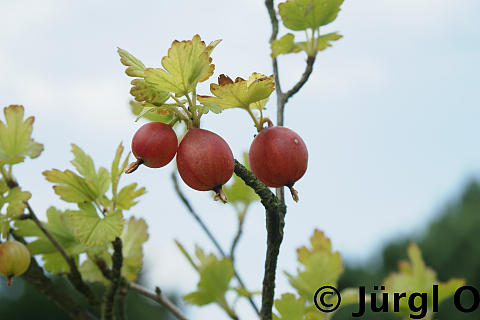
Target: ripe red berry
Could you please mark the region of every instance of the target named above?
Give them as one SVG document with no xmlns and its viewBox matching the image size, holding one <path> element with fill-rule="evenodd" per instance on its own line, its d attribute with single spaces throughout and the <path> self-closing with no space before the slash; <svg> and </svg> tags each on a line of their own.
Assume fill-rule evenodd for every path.
<svg viewBox="0 0 480 320">
<path fill-rule="evenodd" d="M 178 149 L 176 161 L 179 173 L 184 182 L 193 189 L 201 191 L 213 190 L 217 192 L 216 198 L 225 202 L 226 198 L 221 188 L 233 175 L 234 167 L 234 160 L 232 152 L 227 143 L 219 135 L 207 130 L 196 128 L 190 128 L 182 141 Z"/>
<path fill-rule="evenodd" d="M 130 173 L 136 170 L 139 165 L 143 164 L 151 168 L 157 168 L 165 166 L 172 160 L 176 153 L 178 148 L 178 140 L 175 132 L 169 125 L 159 122 L 150 122 L 139 128 L 132 139 L 132 151 L 137 160 L 137 162 L 130 164 L 125 171 L 126 173 Z"/>
<path fill-rule="evenodd" d="M 300 179 L 306 171 L 308 159 L 308 152 L 304 142 L 300 136 L 290 129 L 279 126 L 271 126 L 260 131 L 253 141 L 249 151 L 249 160 L 252 172 L 256 175 L 258 179 L 270 187 L 279 187 L 288 186 L 292 193 L 294 200 L 298 202 L 298 197 L 293 187 L 294 183 Z"/>
<path fill-rule="evenodd" d="M 7 285 L 10 285 L 12 277 L 21 275 L 26 272 L 30 264 L 31 260 L 31 256 L 29 251 L 27 247 L 23 244 L 17 241 L 11 240 L 13 241 L 7 241 L 3 243 L 0 243 L 0 274 L 7 277 Z"/>
</svg>

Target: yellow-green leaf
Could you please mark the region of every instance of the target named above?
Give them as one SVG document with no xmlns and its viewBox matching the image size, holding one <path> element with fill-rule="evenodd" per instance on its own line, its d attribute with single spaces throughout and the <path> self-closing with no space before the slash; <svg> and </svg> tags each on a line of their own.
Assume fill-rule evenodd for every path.
<svg viewBox="0 0 480 320">
<path fill-rule="evenodd" d="M 96 209 L 91 203 L 86 203 L 80 204 L 79 202 L 78 206 L 80 210 L 78 211 L 69 211 L 71 223 L 74 229 L 75 236 L 79 239 L 81 243 L 89 247 L 102 246 L 112 241 L 122 233 L 124 220 L 121 210 L 117 210 L 102 218 L 98 216 Z"/>
<path fill-rule="evenodd" d="M 273 317 L 274 320 L 304 320 L 305 306 L 305 301 L 301 297 L 297 299 L 293 294 L 288 294 L 282 294 L 281 299 L 276 299 L 274 304 L 277 311 L 278 315 L 274 314 Z"/>
<path fill-rule="evenodd" d="M 161 122 L 165 123 L 169 123 L 172 119 L 176 117 L 176 116 L 171 110 L 163 108 L 158 108 L 146 107 L 141 104 L 137 102 L 131 101 L 130 105 L 132 113 L 138 118 L 142 117 L 151 121 Z"/>
<path fill-rule="evenodd" d="M 197 305 L 205 305 L 211 303 L 217 302 L 221 304 L 226 304 L 225 295 L 229 288 L 229 284 L 234 274 L 232 262 L 228 258 L 219 259 L 213 254 L 206 255 L 201 249 L 197 247 L 196 252 L 197 259 L 199 260 L 198 269 L 200 279 L 197 285 L 197 291 L 191 293 L 183 297 L 189 303 Z"/>
<path fill-rule="evenodd" d="M 316 29 L 322 26 L 330 23 L 335 20 L 340 10 L 340 7 L 344 0 L 288 0 L 278 5 L 279 13 L 286 28 L 297 31 L 311 29 Z"/>
<path fill-rule="evenodd" d="M 306 49 L 299 44 L 294 41 L 294 35 L 291 33 L 289 33 L 272 42 L 271 46 L 272 50 L 271 57 L 275 57 L 281 54 L 295 53 L 301 51 Z"/>
<path fill-rule="evenodd" d="M 136 101 L 141 102 L 148 102 L 154 105 L 158 106 L 164 104 L 168 100 L 169 96 L 169 92 L 157 90 L 153 85 L 148 83 L 143 79 L 135 79 L 131 81 L 132 87 L 130 91 L 131 95 L 135 98 Z"/>
<path fill-rule="evenodd" d="M 18 187 L 14 187 L 16 188 L 9 189 L 7 195 L 0 195 L 0 210 L 6 204 L 8 204 L 6 211 L 6 216 L 9 218 L 15 218 L 19 216 L 24 213 L 26 206 L 25 202 L 31 198 L 31 194 L 29 192 L 23 191 Z"/>
<path fill-rule="evenodd" d="M 332 251 L 331 243 L 329 239 L 325 237 L 324 233 L 315 229 L 313 236 L 310 238 L 311 248 L 302 247 L 297 250 L 297 254 L 298 260 L 303 267 L 297 270 L 297 275 L 293 275 L 286 273 L 292 286 L 296 289 L 300 296 L 307 300 L 311 298 L 313 293 L 319 288 L 323 286 L 335 286 L 339 277 L 343 272 L 342 260 L 339 253 Z"/>
<path fill-rule="evenodd" d="M 317 51 L 321 51 L 327 48 L 332 46 L 331 42 L 334 41 L 338 40 L 343 37 L 342 36 L 336 32 L 332 32 L 324 35 L 319 36 L 316 40 L 317 42 Z"/>
<path fill-rule="evenodd" d="M 268 98 L 274 89 L 273 75 L 267 77 L 267 76 L 257 73 L 253 73 L 247 81 L 237 76 L 234 83 L 234 81 L 226 75 L 222 74 L 218 77 L 218 84 L 210 83 L 210 91 L 215 96 L 198 96 L 198 100 L 203 103 L 212 103 L 222 107 L 223 109 L 232 108 L 253 108 L 262 109 Z"/>
<path fill-rule="evenodd" d="M 33 158 L 38 157 L 43 150 L 43 145 L 33 141 L 31 135 L 33 128 L 34 117 L 29 117 L 24 120 L 24 110 L 23 106 L 15 105 L 11 105 L 5 108 L 4 107 L 5 123 L 0 120 L 0 165 L 5 164 L 12 164 L 22 162 L 26 156 Z"/>
<path fill-rule="evenodd" d="M 96 173 L 94 163 L 91 157 L 86 154 L 83 150 L 74 144 L 72 144 L 72 152 L 75 158 L 71 161 L 79 173 L 89 182 L 93 185 L 96 194 L 96 198 L 98 198 L 105 194 L 108 189 L 110 185 L 110 176 L 108 170 L 102 167 L 100 167 Z"/>
<path fill-rule="evenodd" d="M 147 230 L 147 225 L 144 219 L 135 219 L 131 217 L 125 227 L 121 237 L 123 246 L 122 248 L 123 256 L 123 260 L 122 275 L 129 281 L 135 281 L 142 265 L 143 257 L 143 243 L 147 241 L 149 236 Z"/>
<path fill-rule="evenodd" d="M 145 65 L 138 59 L 125 50 L 120 48 L 119 47 L 117 51 L 120 56 L 120 60 L 123 65 L 127 66 L 127 68 L 125 72 L 126 74 L 132 77 L 144 77 L 144 75 Z"/>
<path fill-rule="evenodd" d="M 55 169 L 48 171 L 44 171 L 43 174 L 49 182 L 55 183 L 54 188 L 55 193 L 60 196 L 61 199 L 68 202 L 74 202 L 79 203 L 93 201 L 97 198 L 95 187 L 93 184 L 73 172 L 69 170 L 62 171 Z"/>
<path fill-rule="evenodd" d="M 178 41 L 174 41 L 171 47 L 168 51 L 168 56 L 162 57 L 162 63 L 163 69 L 159 68 L 147 68 L 145 71 L 145 80 L 154 85 L 157 90 L 175 93 L 178 96 L 183 96 L 194 90 L 198 82 L 206 81 L 213 73 L 215 65 L 211 63 L 212 59 L 210 55 L 215 46 L 221 41 L 217 40 L 207 46 L 201 39 L 199 35 L 195 35 L 192 40 Z"/>
<path fill-rule="evenodd" d="M 123 210 L 126 210 L 130 208 L 138 203 L 139 202 L 134 200 L 139 197 L 144 194 L 145 194 L 146 190 L 144 187 L 137 188 L 137 183 L 133 183 L 123 187 L 118 193 L 116 203 L 116 207 Z"/>
<path fill-rule="evenodd" d="M 413 293 L 426 293 L 428 308 L 427 318 L 432 315 L 433 293 L 433 285 L 439 285 L 438 292 L 438 303 L 453 295 L 458 288 L 465 284 L 465 280 L 452 278 L 447 282 L 439 282 L 436 275 L 435 271 L 426 266 L 421 254 L 421 251 L 415 243 L 411 243 L 407 250 L 409 261 L 399 261 L 399 272 L 393 273 L 384 280 L 384 284 L 389 295 L 389 300 L 392 304 L 393 309 L 393 296 L 395 292 L 406 293 L 408 298 Z M 408 305 L 408 299 L 402 299 L 400 302 L 400 311 L 399 315 L 407 317 L 412 313 Z"/>
</svg>

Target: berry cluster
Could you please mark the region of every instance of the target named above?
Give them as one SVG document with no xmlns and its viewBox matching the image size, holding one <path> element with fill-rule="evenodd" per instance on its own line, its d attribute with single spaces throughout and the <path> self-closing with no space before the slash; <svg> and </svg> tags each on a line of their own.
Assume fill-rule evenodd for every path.
<svg viewBox="0 0 480 320">
<path fill-rule="evenodd" d="M 142 126 L 135 134 L 132 141 L 132 151 L 137 160 L 126 168 L 125 172 L 130 173 L 137 169 L 142 164 L 148 167 L 155 168 L 163 167 L 171 161 L 177 153 L 176 159 L 178 171 L 182 179 L 187 185 L 196 190 L 204 191 L 212 190 L 216 192 L 215 198 L 224 202 L 228 201 L 221 187 L 232 177 L 234 170 L 234 160 L 232 152 L 225 140 L 218 135 L 208 130 L 193 127 L 189 129 L 179 145 L 176 134 L 170 125 L 158 122 L 152 122 Z M 305 144 L 299 135 L 285 127 L 269 125 L 269 127 L 262 129 L 252 142 L 249 153 L 249 159 L 252 170 L 259 180 L 269 187 L 289 187 L 295 201 L 298 201 L 298 196 L 292 185 L 304 175 L 307 169 L 308 153 Z"/>
</svg>

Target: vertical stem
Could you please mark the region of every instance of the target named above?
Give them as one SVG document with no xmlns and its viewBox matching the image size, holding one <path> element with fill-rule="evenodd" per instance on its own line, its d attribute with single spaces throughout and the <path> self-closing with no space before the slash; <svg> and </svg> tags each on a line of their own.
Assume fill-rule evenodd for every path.
<svg viewBox="0 0 480 320">
<path fill-rule="evenodd" d="M 112 242 L 114 250 L 112 257 L 112 262 L 111 283 L 106 292 L 104 298 L 104 302 L 102 308 L 102 320 L 113 320 L 113 308 L 114 304 L 115 296 L 120 284 L 121 280 L 121 270 L 123 262 L 122 247 L 122 240 L 118 237 Z"/>
</svg>

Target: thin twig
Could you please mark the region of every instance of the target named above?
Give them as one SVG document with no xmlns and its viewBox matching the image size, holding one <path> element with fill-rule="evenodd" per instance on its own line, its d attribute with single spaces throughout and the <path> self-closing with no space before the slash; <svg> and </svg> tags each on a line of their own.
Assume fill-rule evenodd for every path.
<svg viewBox="0 0 480 320">
<path fill-rule="evenodd" d="M 278 200 L 276 196 L 272 193 L 268 187 L 256 178 L 254 174 L 246 168 L 239 162 L 235 159 L 235 174 L 239 177 L 260 196 L 262 203 L 266 210 L 267 246 L 267 251 L 266 255 L 262 294 L 262 307 L 260 313 L 261 320 L 272 320 L 272 309 L 274 300 L 274 296 L 276 269 L 280 245 L 283 239 L 284 218 L 286 211 L 286 206 Z"/>
<path fill-rule="evenodd" d="M 305 70 L 301 78 L 291 89 L 286 92 L 282 98 L 283 98 L 283 104 L 285 105 L 289 99 L 290 98 L 299 91 L 308 80 L 313 70 L 313 66 L 315 61 L 316 56 L 308 56 L 307 58 L 307 62 Z"/>
<path fill-rule="evenodd" d="M 40 292 L 51 300 L 73 319 L 80 320 L 95 320 L 98 319 L 82 306 L 78 304 L 63 290 L 59 289 L 52 281 L 50 278 L 45 275 L 43 268 L 39 266 L 35 258 L 32 255 L 30 266 L 29 268 L 21 277 L 32 285 Z M 26 244 L 25 240 L 21 237 L 12 232 L 13 237 L 18 241 Z"/>
<path fill-rule="evenodd" d="M 112 243 L 114 250 L 112 257 L 112 269 L 110 273 L 111 275 L 111 283 L 106 292 L 104 296 L 104 302 L 102 308 L 102 320 L 113 320 L 113 308 L 116 292 L 119 287 L 121 279 L 121 268 L 123 263 L 122 246 L 122 242 L 120 238 L 116 237 Z"/>
<path fill-rule="evenodd" d="M 67 276 L 70 281 L 75 288 L 86 297 L 89 303 L 95 308 L 99 307 L 100 303 L 93 291 L 90 288 L 83 280 L 74 260 L 66 251 L 62 246 L 55 238 L 45 227 L 41 221 L 38 218 L 30 205 L 27 200 L 26 205 L 28 212 L 23 218 L 27 218 L 32 220 L 49 240 L 62 256 L 69 266 L 70 271 Z"/>
<path fill-rule="evenodd" d="M 130 282 L 128 284 L 128 288 L 163 305 L 167 309 L 179 320 L 188 320 L 188 318 L 183 314 L 181 310 L 176 307 L 161 291 L 157 286 L 155 292 L 151 292 L 147 289 L 136 283 Z"/>
<path fill-rule="evenodd" d="M 283 93 L 281 89 L 279 74 L 278 62 L 276 57 L 272 57 L 272 65 L 275 83 L 275 88 L 277 96 L 277 125 L 283 126 L 284 122 L 283 118 L 284 112 L 284 107 L 285 105 L 283 97 Z M 268 11 L 272 27 L 272 32 L 269 40 L 270 44 L 277 39 L 279 27 L 279 23 L 274 6 L 274 0 L 266 0 L 265 4 Z"/>
<path fill-rule="evenodd" d="M 177 194 L 185 206 L 187 207 L 188 211 L 195 219 L 219 252 L 223 258 L 227 258 L 226 254 L 215 237 L 200 217 L 193 208 L 189 201 L 183 193 L 179 186 L 177 176 L 174 170 L 171 175 L 172 180 L 174 185 L 174 188 Z M 241 288 L 248 291 L 242 279 L 234 267 L 234 274 Z M 260 312 L 257 306 L 251 297 L 247 297 L 250 304 L 254 310 L 259 316 Z"/>
<path fill-rule="evenodd" d="M 235 257 L 235 251 L 243 232 L 243 227 L 247 210 L 247 207 L 244 207 L 241 212 L 238 212 L 238 226 L 237 231 L 232 242 L 230 250 L 230 257 L 232 261 L 232 263 L 234 263 Z"/>
</svg>

